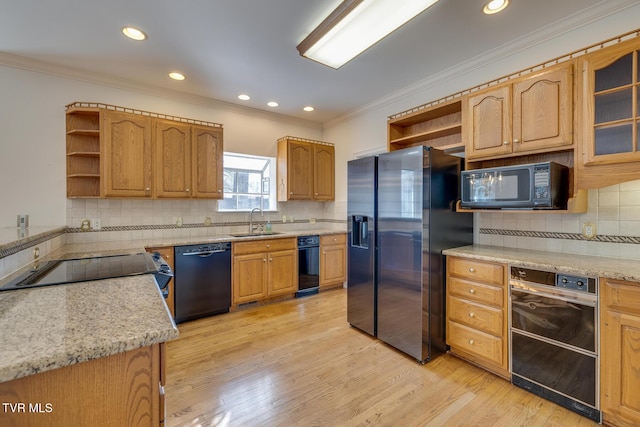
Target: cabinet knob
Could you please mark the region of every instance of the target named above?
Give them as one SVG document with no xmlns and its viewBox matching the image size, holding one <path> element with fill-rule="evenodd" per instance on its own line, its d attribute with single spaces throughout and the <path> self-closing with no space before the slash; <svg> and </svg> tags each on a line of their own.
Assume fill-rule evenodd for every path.
<svg viewBox="0 0 640 427">
<path fill-rule="evenodd" d="M 505 146 L 510 144 L 510 142 L 506 140 L 503 142 L 503 146 L 504 144 Z"/>
<path fill-rule="evenodd" d="M 290 192 L 290 195 L 293 195 L 293 192 Z"/>
<path fill-rule="evenodd" d="M 469 342 L 470 345 L 473 345 L 474 344 L 474 340 L 472 339 L 470 339 Z"/>
<path fill-rule="evenodd" d="M 218 193 L 221 193 L 223 191 L 221 190 L 217 190 Z"/>
<path fill-rule="evenodd" d="M 270 258 L 269 261 L 272 262 L 273 260 L 273 258 Z"/>
<path fill-rule="evenodd" d="M 323 254 L 326 254 L 326 251 L 323 251 Z"/>
<path fill-rule="evenodd" d="M 338 240 L 335 238 L 333 238 L 333 242 L 336 242 Z"/>
<path fill-rule="evenodd" d="M 150 191 L 150 187 L 148 187 L 144 189 L 146 190 L 144 191 L 149 192 Z"/>
<path fill-rule="evenodd" d="M 270 244 L 267 244 L 266 247 L 269 248 L 270 248 Z"/>
<path fill-rule="evenodd" d="M 265 258 L 263 258 L 263 262 L 265 262 L 266 264 L 267 259 Z"/>
<path fill-rule="evenodd" d="M 184 191 L 189 192 L 190 192 L 190 189 L 188 188 Z"/>
<path fill-rule="evenodd" d="M 471 267 L 467 270 L 472 273 L 476 272 L 476 269 Z"/>
<path fill-rule="evenodd" d="M 475 289 L 469 289 L 469 293 L 471 294 L 475 294 Z"/>
<path fill-rule="evenodd" d="M 515 144 L 520 143 L 520 140 L 517 138 L 516 137 L 513 141 Z"/>
<path fill-rule="evenodd" d="M 470 318 L 474 318 L 475 317 L 475 313 L 473 312 L 469 312 L 468 314 Z"/>
<path fill-rule="evenodd" d="M 317 196 L 318 194 L 316 191 L 315 195 Z"/>
</svg>

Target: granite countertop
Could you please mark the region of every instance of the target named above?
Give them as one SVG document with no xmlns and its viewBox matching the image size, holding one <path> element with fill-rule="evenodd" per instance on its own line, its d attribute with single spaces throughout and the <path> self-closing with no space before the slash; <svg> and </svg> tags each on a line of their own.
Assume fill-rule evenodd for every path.
<svg viewBox="0 0 640 427">
<path fill-rule="evenodd" d="M 0 382 L 7 381 L 49 370 L 90 360 L 177 338 L 178 332 L 152 274 L 138 276 L 0 292 Z M 228 235 L 205 237 L 152 238 L 143 240 L 72 244 L 68 244 L 40 259 L 44 260 L 111 255 L 143 252 L 146 247 L 172 246 L 294 237 L 305 235 L 327 235 L 344 233 L 344 230 L 319 228 L 244 237 L 235 237 Z M 31 266 L 27 266 L 0 280 L 0 284 L 11 279 Z"/>
<path fill-rule="evenodd" d="M 476 245 L 461 247 L 443 250 L 444 255 L 458 256 L 487 261 L 517 264 L 524 267 L 535 268 L 571 274 L 592 276 L 636 282 L 640 282 L 640 264 L 639 260 L 552 252 Z"/>
<path fill-rule="evenodd" d="M 152 275 L 148 275 L 0 292 L 0 383 L 25 376 L 170 340 L 177 338 L 178 332 Z"/>
</svg>

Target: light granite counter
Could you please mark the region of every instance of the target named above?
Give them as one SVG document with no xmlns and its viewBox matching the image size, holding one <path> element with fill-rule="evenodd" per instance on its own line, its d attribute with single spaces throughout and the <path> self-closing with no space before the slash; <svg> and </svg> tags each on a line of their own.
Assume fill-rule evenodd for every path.
<svg viewBox="0 0 640 427">
<path fill-rule="evenodd" d="M 637 260 L 552 252 L 476 245 L 461 247 L 443 250 L 444 255 L 457 256 L 487 261 L 517 264 L 524 267 L 541 269 L 572 274 L 615 279 L 636 282 L 640 282 L 640 262 Z"/>
<path fill-rule="evenodd" d="M 29 375 L 154 344 L 168 341 L 177 338 L 178 332 L 152 275 L 148 275 L 0 292 L 0 383 Z"/>
</svg>

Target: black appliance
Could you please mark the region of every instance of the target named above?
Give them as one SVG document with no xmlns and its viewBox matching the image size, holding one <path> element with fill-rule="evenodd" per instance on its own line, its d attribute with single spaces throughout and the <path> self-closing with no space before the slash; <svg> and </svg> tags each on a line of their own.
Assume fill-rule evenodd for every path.
<svg viewBox="0 0 640 427">
<path fill-rule="evenodd" d="M 470 170 L 461 172 L 461 207 L 465 208 L 500 209 L 567 209 L 569 182 L 569 172 L 567 167 L 553 162 L 538 163 Z"/>
<path fill-rule="evenodd" d="M 351 325 L 376 336 L 386 343 L 424 362 L 446 350 L 445 335 L 445 294 L 443 249 L 471 244 L 473 240 L 473 213 L 455 213 L 460 187 L 459 179 L 463 159 L 426 146 L 417 146 L 382 154 L 377 158 L 364 158 L 348 162 L 348 287 L 347 320 Z"/>
<path fill-rule="evenodd" d="M 167 285 L 173 275 L 170 267 L 158 253 L 152 254 L 144 253 L 129 254 L 45 261 L 35 263 L 31 268 L 0 287 L 1 291 L 82 282 L 147 274 L 153 274 L 166 299 L 168 292 Z"/>
<path fill-rule="evenodd" d="M 175 246 L 174 250 L 175 254 L 175 322 L 179 323 L 207 316 L 228 312 L 231 305 L 231 242 L 221 242 L 204 245 Z"/>
<path fill-rule="evenodd" d="M 299 297 L 318 293 L 319 289 L 320 253 L 319 245 L 320 241 L 319 236 L 315 235 L 311 236 L 302 236 L 298 237 L 298 290 L 295 295 Z"/>
<path fill-rule="evenodd" d="M 597 289 L 598 279 L 540 270 L 510 266 L 510 318 L 512 383 L 597 422 L 601 422 L 601 414 L 599 410 L 599 361 Z"/>
</svg>

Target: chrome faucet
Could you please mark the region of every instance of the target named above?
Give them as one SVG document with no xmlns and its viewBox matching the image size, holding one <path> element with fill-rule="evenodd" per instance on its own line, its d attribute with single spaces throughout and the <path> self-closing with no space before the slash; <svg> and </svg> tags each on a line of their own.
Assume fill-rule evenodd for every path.
<svg viewBox="0 0 640 427">
<path fill-rule="evenodd" d="M 260 208 L 253 208 L 250 213 L 250 217 L 249 232 L 250 234 L 254 232 L 253 219 L 253 214 L 256 210 L 261 212 L 261 216 L 264 216 L 263 210 Z M 257 224 L 256 226 L 256 230 L 258 228 Z"/>
</svg>

